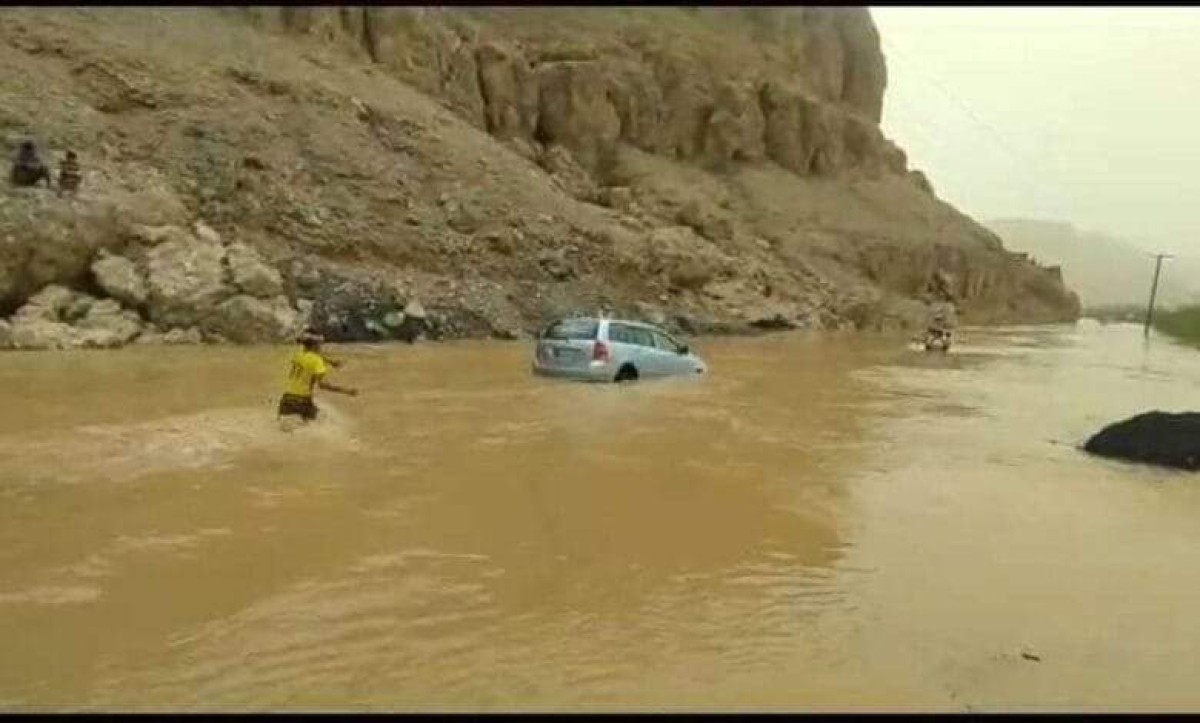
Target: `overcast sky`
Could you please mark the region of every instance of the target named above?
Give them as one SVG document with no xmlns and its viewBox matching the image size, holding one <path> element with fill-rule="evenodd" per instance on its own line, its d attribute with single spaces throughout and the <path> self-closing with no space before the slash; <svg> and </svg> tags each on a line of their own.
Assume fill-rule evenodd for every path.
<svg viewBox="0 0 1200 723">
<path fill-rule="evenodd" d="M 884 132 L 908 152 L 911 165 L 926 172 L 939 196 L 981 221 L 1002 216 L 1066 220 L 1082 228 L 1120 236 L 1145 246 L 1158 246 L 1200 256 L 1200 8 L 881 7 L 871 9 L 882 37 L 889 75 L 883 118 Z"/>
</svg>

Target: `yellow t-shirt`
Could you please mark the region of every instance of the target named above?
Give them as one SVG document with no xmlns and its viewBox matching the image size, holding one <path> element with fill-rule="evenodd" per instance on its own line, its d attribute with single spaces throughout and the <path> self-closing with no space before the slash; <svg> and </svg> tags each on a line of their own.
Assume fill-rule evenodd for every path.
<svg viewBox="0 0 1200 723">
<path fill-rule="evenodd" d="M 286 394 L 307 397 L 312 395 L 312 390 L 316 381 L 327 374 L 328 368 L 322 357 L 315 352 L 302 350 L 292 358 L 286 383 Z"/>
</svg>

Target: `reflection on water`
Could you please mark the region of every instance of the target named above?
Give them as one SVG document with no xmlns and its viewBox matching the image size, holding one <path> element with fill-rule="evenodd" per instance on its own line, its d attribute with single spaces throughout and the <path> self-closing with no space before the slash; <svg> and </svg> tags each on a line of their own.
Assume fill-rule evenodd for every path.
<svg viewBox="0 0 1200 723">
<path fill-rule="evenodd" d="M 1198 377 L 1189 352 L 1159 341 L 1146 348 L 1131 326 L 969 331 L 949 356 L 911 353 L 899 339 L 799 335 L 701 342 L 711 377 L 622 387 L 556 383 L 530 378 L 523 344 L 340 348 L 349 364 L 337 374 L 364 392 L 360 398 L 325 397 L 320 424 L 286 435 L 273 422 L 273 405 L 284 349 L 127 350 L 102 354 L 8 355 L 0 383 L 15 391 L 0 416 L 0 707 L 12 710 L 135 709 L 611 710 L 632 709 L 931 709 L 1196 705 L 1188 675 L 1200 626 L 1186 615 L 1198 601 L 1194 513 L 1200 500 L 1185 477 L 1089 459 L 1072 447 L 1104 422 L 1148 407 L 1186 408 Z"/>
</svg>

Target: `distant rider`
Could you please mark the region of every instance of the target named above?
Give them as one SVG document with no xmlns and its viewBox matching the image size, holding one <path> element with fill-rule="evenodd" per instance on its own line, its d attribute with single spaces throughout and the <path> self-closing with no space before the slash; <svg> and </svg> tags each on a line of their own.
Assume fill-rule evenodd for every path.
<svg viewBox="0 0 1200 723">
<path fill-rule="evenodd" d="M 956 325 L 956 311 L 955 306 L 951 300 L 942 300 L 934 303 L 930 319 L 927 326 L 925 343 L 927 348 L 941 347 L 944 351 L 949 349 L 953 329 Z"/>
<path fill-rule="evenodd" d="M 325 359 L 321 354 L 322 336 L 307 330 L 298 340 L 302 347 L 292 358 L 286 383 L 286 390 L 279 401 L 278 414 L 280 418 L 291 415 L 298 416 L 306 422 L 316 419 L 320 409 L 314 404 L 313 394 L 315 386 L 331 392 L 354 396 L 359 393 L 355 389 L 337 386 L 325 380 L 330 367 L 340 367 L 340 362 Z"/>
</svg>

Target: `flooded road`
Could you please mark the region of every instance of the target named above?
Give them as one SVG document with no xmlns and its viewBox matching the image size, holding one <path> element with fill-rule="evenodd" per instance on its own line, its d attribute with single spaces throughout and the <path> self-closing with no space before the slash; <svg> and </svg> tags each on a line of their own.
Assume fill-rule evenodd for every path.
<svg viewBox="0 0 1200 723">
<path fill-rule="evenodd" d="M 360 398 L 321 397 L 327 419 L 293 434 L 280 433 L 272 417 L 287 349 L 133 349 L 104 353 L 6 354 L 0 372 L 0 710 L 1188 710 L 1200 707 L 1200 478 L 1090 458 L 1073 448 L 1101 426 L 1138 411 L 1200 409 L 1200 354 L 1160 339 L 1145 346 L 1138 327 L 1080 326 L 968 331 L 948 358 L 914 353 L 896 338 L 793 335 L 697 342 L 713 373 L 708 379 L 597 387 L 530 378 L 527 345 L 492 343 L 332 349 L 349 363 L 334 378 L 363 390 Z"/>
</svg>

